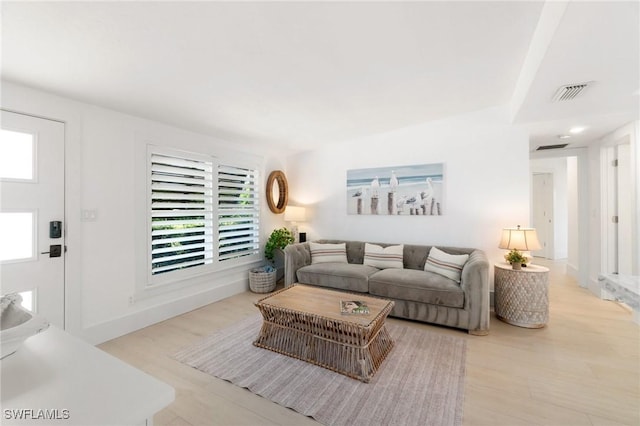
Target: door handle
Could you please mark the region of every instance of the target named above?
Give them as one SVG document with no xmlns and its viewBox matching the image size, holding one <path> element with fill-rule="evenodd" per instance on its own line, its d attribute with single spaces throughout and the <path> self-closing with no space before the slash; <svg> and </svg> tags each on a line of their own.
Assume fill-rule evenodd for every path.
<svg viewBox="0 0 640 426">
<path fill-rule="evenodd" d="M 57 257 L 61 257 L 62 250 L 62 246 L 60 245 L 50 245 L 49 250 L 50 251 L 45 252 L 41 252 L 41 254 L 49 254 L 49 257 L 52 258 Z"/>
</svg>

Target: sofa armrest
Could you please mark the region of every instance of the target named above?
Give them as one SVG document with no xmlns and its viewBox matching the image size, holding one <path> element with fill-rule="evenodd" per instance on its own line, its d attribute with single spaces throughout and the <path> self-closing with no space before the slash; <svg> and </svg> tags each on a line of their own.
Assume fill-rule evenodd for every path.
<svg viewBox="0 0 640 426">
<path fill-rule="evenodd" d="M 285 270 L 284 281 L 285 288 L 297 282 L 296 273 L 299 268 L 311 264 L 311 256 L 309 244 L 305 242 L 306 243 L 298 243 L 285 246 L 284 253 L 285 258 L 284 265 Z"/>
<path fill-rule="evenodd" d="M 488 334 L 489 330 L 490 306 L 489 275 L 489 263 L 485 253 L 480 250 L 475 250 L 470 254 L 469 259 L 463 268 L 461 279 L 461 287 L 465 293 L 465 307 L 469 312 L 469 333 L 481 335 Z"/>
</svg>

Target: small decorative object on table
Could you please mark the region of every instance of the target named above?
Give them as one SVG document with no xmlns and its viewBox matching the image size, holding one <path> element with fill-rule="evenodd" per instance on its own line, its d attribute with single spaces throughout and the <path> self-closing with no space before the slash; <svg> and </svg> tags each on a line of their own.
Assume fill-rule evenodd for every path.
<svg viewBox="0 0 640 426">
<path fill-rule="evenodd" d="M 522 266 L 526 265 L 528 259 L 521 252 L 516 249 L 514 249 L 504 256 L 506 261 L 511 265 L 513 270 L 520 270 Z"/>
<path fill-rule="evenodd" d="M 255 293 L 268 293 L 273 291 L 276 287 L 276 269 L 269 265 L 252 269 L 249 273 L 249 282 L 251 291 Z"/>
<path fill-rule="evenodd" d="M 364 315 L 369 314 L 369 308 L 366 302 L 362 301 L 346 300 L 341 300 L 340 302 L 341 314 L 349 315 L 353 314 L 358 315 Z"/>
</svg>

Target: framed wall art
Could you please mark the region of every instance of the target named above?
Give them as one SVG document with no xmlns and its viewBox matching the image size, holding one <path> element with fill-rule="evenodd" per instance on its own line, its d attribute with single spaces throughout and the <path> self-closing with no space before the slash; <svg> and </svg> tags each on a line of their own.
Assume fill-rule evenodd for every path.
<svg viewBox="0 0 640 426">
<path fill-rule="evenodd" d="M 404 215 L 439 216 L 443 214 L 444 163 L 427 164 L 347 170 L 347 213 L 358 215 Z"/>
</svg>

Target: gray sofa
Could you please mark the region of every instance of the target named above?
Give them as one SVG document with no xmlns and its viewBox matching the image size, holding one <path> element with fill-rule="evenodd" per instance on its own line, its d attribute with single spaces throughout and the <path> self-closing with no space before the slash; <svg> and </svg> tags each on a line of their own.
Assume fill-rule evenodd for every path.
<svg viewBox="0 0 640 426">
<path fill-rule="evenodd" d="M 443 247 L 437 247 L 450 255 L 469 254 L 469 258 L 463 268 L 460 283 L 431 272 L 425 272 L 424 268 L 431 246 L 421 245 L 403 245 L 403 269 L 379 269 L 363 264 L 365 243 L 356 241 L 330 240 L 321 240 L 317 243 L 346 243 L 347 259 L 348 263 L 328 263 L 312 264 L 309 243 L 301 243 L 289 245 L 284 249 L 285 259 L 285 287 L 297 283 L 326 287 L 346 291 L 364 293 L 396 301 L 391 316 L 448 326 L 463 329 L 474 335 L 486 335 L 489 331 L 489 264 L 484 251 L 474 249 Z M 393 244 L 373 243 L 385 247 Z"/>
</svg>

